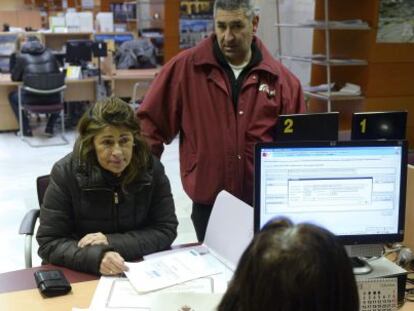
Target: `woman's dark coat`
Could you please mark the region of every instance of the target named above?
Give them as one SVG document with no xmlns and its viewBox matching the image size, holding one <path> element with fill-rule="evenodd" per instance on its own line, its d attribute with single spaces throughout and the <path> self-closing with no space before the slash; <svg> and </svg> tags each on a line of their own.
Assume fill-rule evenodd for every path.
<svg viewBox="0 0 414 311">
<path fill-rule="evenodd" d="M 45 262 L 64 266 L 81 271 L 98 274 L 101 261 L 105 252 L 112 250 L 117 252 L 127 261 L 137 260 L 144 255 L 168 248 L 176 238 L 178 221 L 175 214 L 175 210 L 169 182 L 164 172 L 164 168 L 158 159 L 153 156 L 151 167 L 145 173 L 140 175 L 134 182 L 128 185 L 126 194 L 121 190 L 120 186 L 107 178 L 109 173 L 102 170 L 98 165 L 82 166 L 75 156 L 71 153 L 56 163 L 52 169 L 49 186 L 46 192 L 40 214 L 40 225 L 36 236 L 39 244 L 39 255 Z M 87 234 L 101 232 L 106 235 L 109 245 L 97 245 L 81 248 L 77 246 L 78 241 Z"/>
</svg>

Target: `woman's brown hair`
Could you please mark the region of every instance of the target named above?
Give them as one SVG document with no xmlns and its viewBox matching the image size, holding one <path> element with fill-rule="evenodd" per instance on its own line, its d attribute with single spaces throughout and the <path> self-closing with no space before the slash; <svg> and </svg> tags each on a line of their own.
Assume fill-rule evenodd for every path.
<svg viewBox="0 0 414 311">
<path fill-rule="evenodd" d="M 76 141 L 74 150 L 75 154 L 79 157 L 80 165 L 83 166 L 87 164 L 98 165 L 94 145 L 94 139 L 97 134 L 107 126 L 112 126 L 129 130 L 134 136 L 134 148 L 131 161 L 123 173 L 122 186 L 125 192 L 125 187 L 130 183 L 143 171 L 149 166 L 150 153 L 149 148 L 141 135 L 139 122 L 132 108 L 124 101 L 116 97 L 109 97 L 101 100 L 96 103 L 88 110 L 84 114 L 80 120 L 77 127 L 79 135 Z"/>
<path fill-rule="evenodd" d="M 294 225 L 286 218 L 275 220 L 266 225 L 254 238 L 243 254 L 228 289 L 217 310 L 222 311 L 252 311 L 261 310 L 284 311 L 359 311 L 359 299 L 355 280 L 349 259 L 344 248 L 332 233 L 320 227 L 310 224 L 302 224 Z"/>
</svg>

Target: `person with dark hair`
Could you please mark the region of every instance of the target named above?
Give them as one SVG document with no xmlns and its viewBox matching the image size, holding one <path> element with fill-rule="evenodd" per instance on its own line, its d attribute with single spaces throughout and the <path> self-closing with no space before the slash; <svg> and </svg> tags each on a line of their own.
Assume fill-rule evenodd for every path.
<svg viewBox="0 0 414 311">
<path fill-rule="evenodd" d="M 253 200 L 253 151 L 255 142 L 273 142 L 278 115 L 285 114 L 303 113 L 305 109 L 303 94 L 299 80 L 285 67 L 272 56 L 263 43 L 255 34 L 258 26 L 259 18 L 252 0 L 216 0 L 214 6 L 214 33 L 194 47 L 180 53 L 165 65 L 152 83 L 137 113 L 141 121 L 144 136 L 150 145 L 153 153 L 160 158 L 164 148 L 164 143 L 168 144 L 179 134 L 181 179 L 184 189 L 193 202 L 191 216 L 198 240 L 203 242 L 207 225 L 214 202 L 218 193 L 224 189 L 252 206 Z"/>
<path fill-rule="evenodd" d="M 350 261 L 343 247 L 332 233 L 320 227 L 310 224 L 302 224 L 294 225 L 287 219 L 279 218 L 268 223 L 254 238 L 242 255 L 228 289 L 218 307 L 217 311 L 252 311 L 261 310 L 284 311 L 359 311 L 359 300 L 357 288 Z"/>
<path fill-rule="evenodd" d="M 26 75 L 35 74 L 47 75 L 51 73 L 60 73 L 59 65 L 57 60 L 51 51 L 44 46 L 37 37 L 32 35 L 33 36 L 22 36 L 20 40 L 22 40 L 20 52 L 11 57 L 10 65 L 11 77 L 12 81 L 22 81 Z M 60 102 L 60 94 L 44 95 L 40 95 L 23 92 L 22 97 L 22 102 L 32 104 L 30 105 L 53 103 Z M 49 116 L 45 131 L 45 135 L 51 137 L 54 133 L 54 125 L 60 113 L 53 113 Z M 19 120 L 18 99 L 17 91 L 14 91 L 9 94 L 9 99 L 13 112 Z M 27 136 L 32 136 L 32 132 L 30 127 L 29 120 L 25 112 L 23 110 L 22 119 L 22 123 L 23 131 L 22 135 Z"/>
<path fill-rule="evenodd" d="M 107 98 L 98 102 L 83 115 L 78 124 L 79 135 L 75 143 L 74 150 L 54 165 L 50 176 L 50 180 L 40 211 L 40 225 L 36 236 L 39 244 L 39 255 L 45 263 L 65 266 L 75 270 L 104 275 L 113 275 L 121 273 L 127 269 L 124 262 L 138 259 L 147 254 L 167 249 L 177 236 L 177 220 L 169 181 L 159 160 L 151 154 L 141 135 L 139 124 L 133 110 L 128 104 L 117 98 Z"/>
<path fill-rule="evenodd" d="M 1 31 L 5 32 L 9 32 L 10 30 L 10 25 L 8 23 L 4 23 L 3 26 L 3 30 Z"/>
</svg>

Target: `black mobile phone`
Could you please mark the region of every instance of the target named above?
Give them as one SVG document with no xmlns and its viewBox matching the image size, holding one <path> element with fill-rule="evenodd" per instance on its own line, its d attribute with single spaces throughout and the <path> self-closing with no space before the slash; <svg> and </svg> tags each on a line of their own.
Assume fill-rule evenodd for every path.
<svg viewBox="0 0 414 311">
<path fill-rule="evenodd" d="M 64 275 L 61 270 L 54 269 L 56 270 L 40 270 L 35 272 L 34 275 L 37 286 L 42 295 L 48 297 L 52 297 L 66 294 L 71 291 L 71 286 Z"/>
</svg>

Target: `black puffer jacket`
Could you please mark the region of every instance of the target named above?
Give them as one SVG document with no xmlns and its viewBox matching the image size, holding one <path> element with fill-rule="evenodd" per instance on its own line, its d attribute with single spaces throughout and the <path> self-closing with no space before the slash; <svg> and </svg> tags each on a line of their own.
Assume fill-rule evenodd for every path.
<svg viewBox="0 0 414 311">
<path fill-rule="evenodd" d="M 24 76 L 28 74 L 40 74 L 59 73 L 59 66 L 55 57 L 50 50 L 46 49 L 41 42 L 37 41 L 30 41 L 25 43 L 22 47 L 21 51 L 16 57 L 16 62 L 13 68 L 12 67 L 11 77 L 13 81 L 22 81 Z"/>
<path fill-rule="evenodd" d="M 60 73 L 59 65 L 55 57 L 50 50 L 45 48 L 41 42 L 37 41 L 28 41 L 23 45 L 20 53 L 16 57 L 15 64 L 11 70 L 11 79 L 14 81 L 23 81 L 24 75 L 35 74 L 41 74 Z M 23 92 L 24 98 L 24 103 L 43 103 L 41 104 L 59 102 L 60 98 L 60 94 L 44 95 L 35 95 L 32 93 Z"/>
<path fill-rule="evenodd" d="M 81 167 L 73 154 L 69 154 L 55 164 L 52 170 L 49 186 L 45 194 L 40 214 L 40 225 L 36 236 L 39 244 L 39 255 L 45 262 L 68 267 L 77 270 L 91 273 L 99 274 L 99 266 L 105 252 L 111 250 L 118 252 L 127 261 L 135 260 L 144 255 L 168 248 L 176 238 L 178 222 L 175 213 L 174 205 L 169 182 L 164 172 L 164 168 L 158 159 L 153 156 L 151 168 L 126 188 L 128 193 L 123 193 L 121 189 L 105 177 L 109 174 L 103 171 L 99 166 Z M 101 232 L 107 236 L 109 246 L 99 245 L 80 248 L 76 244 L 85 234 Z"/>
</svg>

